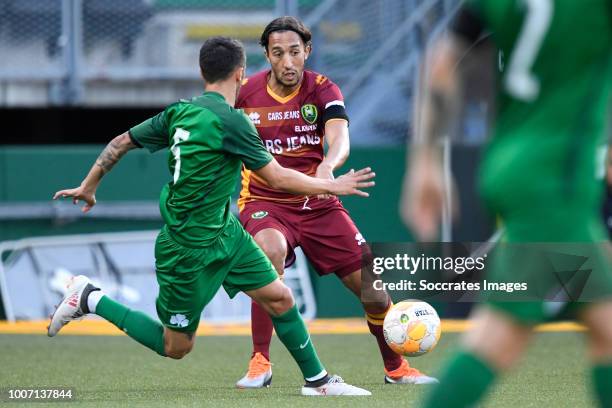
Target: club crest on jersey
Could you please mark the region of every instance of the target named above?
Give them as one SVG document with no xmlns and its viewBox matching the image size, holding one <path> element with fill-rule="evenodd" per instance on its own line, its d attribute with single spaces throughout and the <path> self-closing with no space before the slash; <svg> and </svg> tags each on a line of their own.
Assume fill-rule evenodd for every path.
<svg viewBox="0 0 612 408">
<path fill-rule="evenodd" d="M 261 219 L 267 216 L 268 214 L 268 212 L 266 211 L 257 211 L 251 215 L 251 218 L 256 219 Z"/>
<path fill-rule="evenodd" d="M 306 104 L 301 107 L 301 114 L 304 120 L 310 124 L 314 124 L 316 121 L 318 117 L 318 111 L 316 106 L 312 104 Z"/>
</svg>

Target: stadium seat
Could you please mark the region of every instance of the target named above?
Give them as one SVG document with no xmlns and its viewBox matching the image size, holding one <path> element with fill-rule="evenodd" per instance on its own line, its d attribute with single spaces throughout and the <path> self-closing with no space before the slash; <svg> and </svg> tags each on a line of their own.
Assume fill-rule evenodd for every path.
<svg viewBox="0 0 612 408">
<path fill-rule="evenodd" d="M 119 42 L 121 49 L 121 53 L 124 58 L 129 58 L 132 54 L 134 42 L 142 30 L 145 23 L 153 14 L 152 8 L 146 0 L 134 0 L 127 2 L 123 0 L 95 0 L 83 2 L 84 31 L 85 47 L 87 49 L 93 48 L 98 41 L 114 40 Z"/>
</svg>

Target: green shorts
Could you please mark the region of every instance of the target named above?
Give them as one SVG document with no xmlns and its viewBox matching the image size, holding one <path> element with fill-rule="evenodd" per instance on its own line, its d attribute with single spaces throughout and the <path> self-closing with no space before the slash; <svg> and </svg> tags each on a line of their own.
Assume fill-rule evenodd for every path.
<svg viewBox="0 0 612 408">
<path fill-rule="evenodd" d="M 598 217 L 578 217 L 575 211 L 562 211 L 563 217 L 555 218 L 556 209 L 547 214 L 542 212 L 532 217 L 509 218 L 504 222 L 505 238 L 491 254 L 487 279 L 491 282 L 521 282 L 527 285 L 526 292 L 488 296 L 487 303 L 494 308 L 508 314 L 521 324 L 532 325 L 553 320 L 577 318 L 579 313 L 594 302 L 612 299 L 611 248 Z"/>
<path fill-rule="evenodd" d="M 191 248 L 178 244 L 170 235 L 166 227 L 162 229 L 157 238 L 155 248 L 156 272 L 159 289 L 156 305 L 158 316 L 165 326 L 174 330 L 189 333 L 196 331 L 203 309 L 212 299 L 222 285 L 231 299 L 239 292 L 258 289 L 272 283 L 278 276 L 270 261 L 248 233 L 242 227 L 235 217 L 231 216 L 229 223 L 217 239 L 207 247 Z"/>
</svg>

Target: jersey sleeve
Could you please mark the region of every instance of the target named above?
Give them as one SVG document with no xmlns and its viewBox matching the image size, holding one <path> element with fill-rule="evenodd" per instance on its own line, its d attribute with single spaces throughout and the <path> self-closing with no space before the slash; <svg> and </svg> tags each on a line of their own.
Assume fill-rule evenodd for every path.
<svg viewBox="0 0 612 408">
<path fill-rule="evenodd" d="M 318 101 L 322 111 L 321 119 L 324 126 L 327 121 L 334 119 L 343 119 L 348 121 L 348 116 L 345 109 L 344 98 L 338 86 L 327 78 L 321 75 L 318 75 L 315 81 L 317 84 L 318 90 Z"/>
<path fill-rule="evenodd" d="M 134 144 L 138 146 L 147 148 L 150 152 L 154 152 L 169 146 L 168 128 L 167 113 L 164 111 L 155 116 L 146 120 L 140 124 L 131 128 L 129 132 L 130 137 Z"/>
<path fill-rule="evenodd" d="M 226 134 L 223 140 L 223 149 L 229 153 L 239 157 L 247 169 L 252 170 L 256 170 L 263 167 L 269 163 L 273 157 L 264 147 L 263 143 L 250 119 L 241 111 L 237 111 L 233 117 L 231 122 L 224 124 L 228 127 L 226 130 Z"/>
<path fill-rule="evenodd" d="M 478 13 L 475 9 L 474 5 L 469 3 L 463 5 L 452 22 L 451 25 L 451 31 L 457 35 L 463 38 L 471 44 L 476 43 L 486 30 L 485 25 Z"/>
<path fill-rule="evenodd" d="M 245 107 L 245 98 L 247 91 L 247 90 L 246 86 L 249 81 L 249 78 L 244 78 L 246 79 L 243 79 L 239 93 L 236 99 L 235 106 L 237 108 L 241 108 Z"/>
</svg>

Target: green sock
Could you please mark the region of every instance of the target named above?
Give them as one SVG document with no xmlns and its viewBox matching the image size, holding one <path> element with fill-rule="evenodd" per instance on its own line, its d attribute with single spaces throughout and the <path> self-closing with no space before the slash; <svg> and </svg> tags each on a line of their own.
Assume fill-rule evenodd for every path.
<svg viewBox="0 0 612 408">
<path fill-rule="evenodd" d="M 133 310 L 111 299 L 107 296 L 102 296 L 96 307 L 96 314 L 102 317 L 124 331 L 128 336 L 162 356 L 165 356 L 164 345 L 164 329 L 162 324 L 141 312 Z"/>
<path fill-rule="evenodd" d="M 473 406 L 479 400 L 483 397 L 489 386 L 495 379 L 496 374 L 484 361 L 472 354 L 465 352 L 460 352 L 449 364 L 440 379 L 440 383 L 435 386 L 427 396 L 423 405 L 425 408 L 436 408 L 443 407 L 448 408 Z"/>
<path fill-rule="evenodd" d="M 596 396 L 602 408 L 612 408 L 612 364 L 607 365 L 598 365 L 594 366 L 592 372 Z"/>
<path fill-rule="evenodd" d="M 319 359 L 304 322 L 295 304 L 292 308 L 285 313 L 277 317 L 271 316 L 271 319 L 278 337 L 288 350 L 298 365 L 305 379 L 313 378 L 322 373 L 324 369 Z"/>
</svg>

